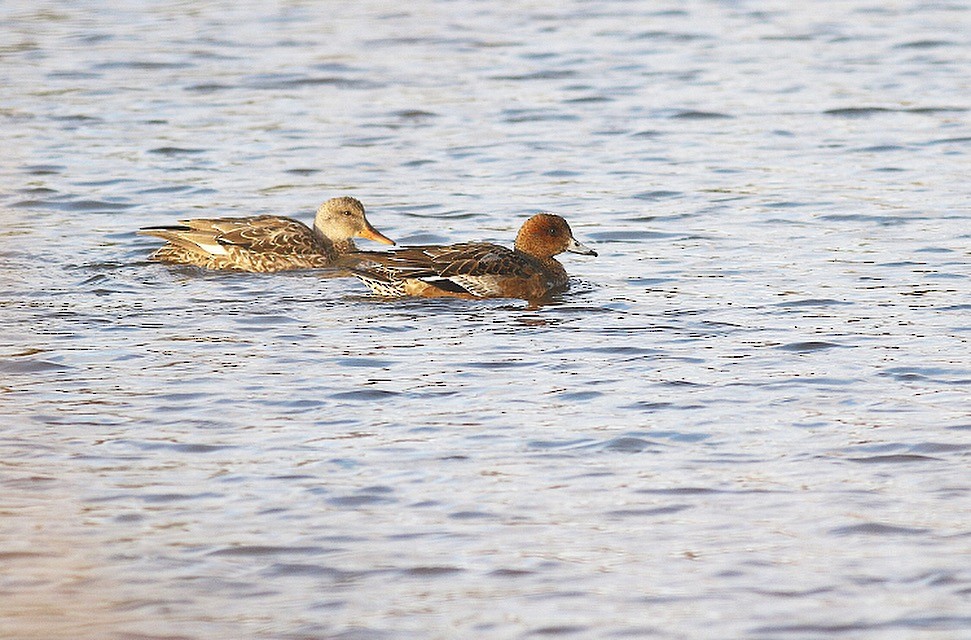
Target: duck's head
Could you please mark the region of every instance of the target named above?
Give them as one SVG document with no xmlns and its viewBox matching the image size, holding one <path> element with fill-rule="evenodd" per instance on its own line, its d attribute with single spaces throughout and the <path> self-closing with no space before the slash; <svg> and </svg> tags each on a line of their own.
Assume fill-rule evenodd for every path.
<svg viewBox="0 0 971 640">
<path fill-rule="evenodd" d="M 550 213 L 541 213 L 531 217 L 524 223 L 516 237 L 515 246 L 517 250 L 542 259 L 550 258 L 565 251 L 586 255 L 598 256 L 596 251 L 585 246 L 575 239 L 569 226 L 565 219 L 558 215 Z"/>
<path fill-rule="evenodd" d="M 350 240 L 354 238 L 363 238 L 394 246 L 395 242 L 378 231 L 370 224 L 365 215 L 365 209 L 361 202 L 353 197 L 344 196 L 330 199 L 320 205 L 316 213 L 314 225 L 319 233 L 334 242 L 340 242 Z"/>
</svg>

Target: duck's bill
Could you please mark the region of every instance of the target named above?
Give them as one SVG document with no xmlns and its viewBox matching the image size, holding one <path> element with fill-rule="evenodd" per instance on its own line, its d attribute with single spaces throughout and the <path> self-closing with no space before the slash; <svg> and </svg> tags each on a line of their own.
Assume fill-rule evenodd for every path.
<svg viewBox="0 0 971 640">
<path fill-rule="evenodd" d="M 369 224 L 367 224 L 365 228 L 358 233 L 358 237 L 390 245 L 395 245 L 395 242 L 378 231 L 374 227 Z"/>
<path fill-rule="evenodd" d="M 596 251 L 584 245 L 571 236 L 570 243 L 565 251 L 584 255 L 598 256 Z"/>
</svg>

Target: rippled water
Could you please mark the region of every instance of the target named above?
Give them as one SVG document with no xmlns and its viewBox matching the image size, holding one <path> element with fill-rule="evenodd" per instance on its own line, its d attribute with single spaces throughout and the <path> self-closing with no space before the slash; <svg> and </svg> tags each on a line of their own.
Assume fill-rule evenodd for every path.
<svg viewBox="0 0 971 640">
<path fill-rule="evenodd" d="M 968 180 L 971 139 L 971 7 L 959 2 L 455 2 L 81 2 L 0 4 L 0 416 L 0 636 L 7 638 L 948 638 L 971 637 L 971 349 Z M 563 214 L 599 258 L 565 256 L 575 286 L 554 304 L 533 309 L 518 301 L 387 301 L 369 298 L 359 283 L 312 272 L 266 275 L 210 273 L 146 262 L 157 241 L 133 232 L 187 216 L 274 213 L 309 218 L 319 201 L 342 193 L 362 198 L 376 227 L 404 243 L 489 239 L 509 244 L 526 215 L 548 209 Z"/>
</svg>

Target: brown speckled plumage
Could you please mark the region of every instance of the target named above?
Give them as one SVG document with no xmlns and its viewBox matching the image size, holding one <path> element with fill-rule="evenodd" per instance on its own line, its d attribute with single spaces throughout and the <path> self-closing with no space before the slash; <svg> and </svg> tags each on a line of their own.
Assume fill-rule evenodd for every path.
<svg viewBox="0 0 971 640">
<path fill-rule="evenodd" d="M 436 245 L 407 247 L 385 253 L 362 252 L 352 255 L 360 261 L 351 271 L 376 294 L 389 297 L 407 296 L 480 298 L 493 297 L 507 297 L 537 300 L 568 287 L 569 279 L 564 268 L 553 256 L 565 251 L 593 255 L 597 254 L 575 240 L 565 219 L 553 214 L 539 214 L 527 220 L 518 233 L 514 250 L 493 244 L 473 242 L 441 246 Z"/>
<path fill-rule="evenodd" d="M 152 260 L 203 267 L 208 269 L 264 272 L 332 266 L 339 256 L 355 251 L 354 237 L 362 237 L 389 244 L 395 243 L 374 229 L 366 219 L 363 205 L 351 196 L 329 199 L 318 208 L 313 229 L 299 221 L 279 216 L 257 216 L 237 218 L 184 219 L 177 225 L 142 229 L 139 233 L 160 237 L 168 242 L 152 255 Z"/>
</svg>

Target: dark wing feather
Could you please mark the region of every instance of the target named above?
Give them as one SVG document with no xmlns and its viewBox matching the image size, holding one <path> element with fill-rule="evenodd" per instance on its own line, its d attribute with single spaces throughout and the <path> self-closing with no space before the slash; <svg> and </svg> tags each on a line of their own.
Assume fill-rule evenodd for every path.
<svg viewBox="0 0 971 640">
<path fill-rule="evenodd" d="M 353 257 L 356 262 L 353 272 L 374 290 L 385 295 L 393 291 L 395 295 L 403 295 L 405 280 L 417 280 L 443 291 L 480 297 L 505 295 L 507 284 L 519 288 L 541 271 L 540 265 L 531 257 L 495 244 L 485 243 L 461 243 L 447 246 L 434 245 L 407 247 L 386 252 L 360 252 Z"/>
<path fill-rule="evenodd" d="M 523 254 L 498 245 L 483 243 L 467 243 L 452 246 L 434 257 L 435 262 L 439 269 L 439 275 L 443 277 L 458 276 L 474 276 L 497 275 L 513 278 L 528 277 L 536 267 L 535 261 Z"/>
<path fill-rule="evenodd" d="M 384 273 L 402 278 L 414 278 L 498 275 L 513 277 L 527 277 L 536 266 L 529 257 L 499 245 L 484 243 L 462 243 L 445 246 L 434 245 L 406 247 L 385 252 L 359 252 L 354 255 L 360 268 L 378 268 Z"/>
</svg>

